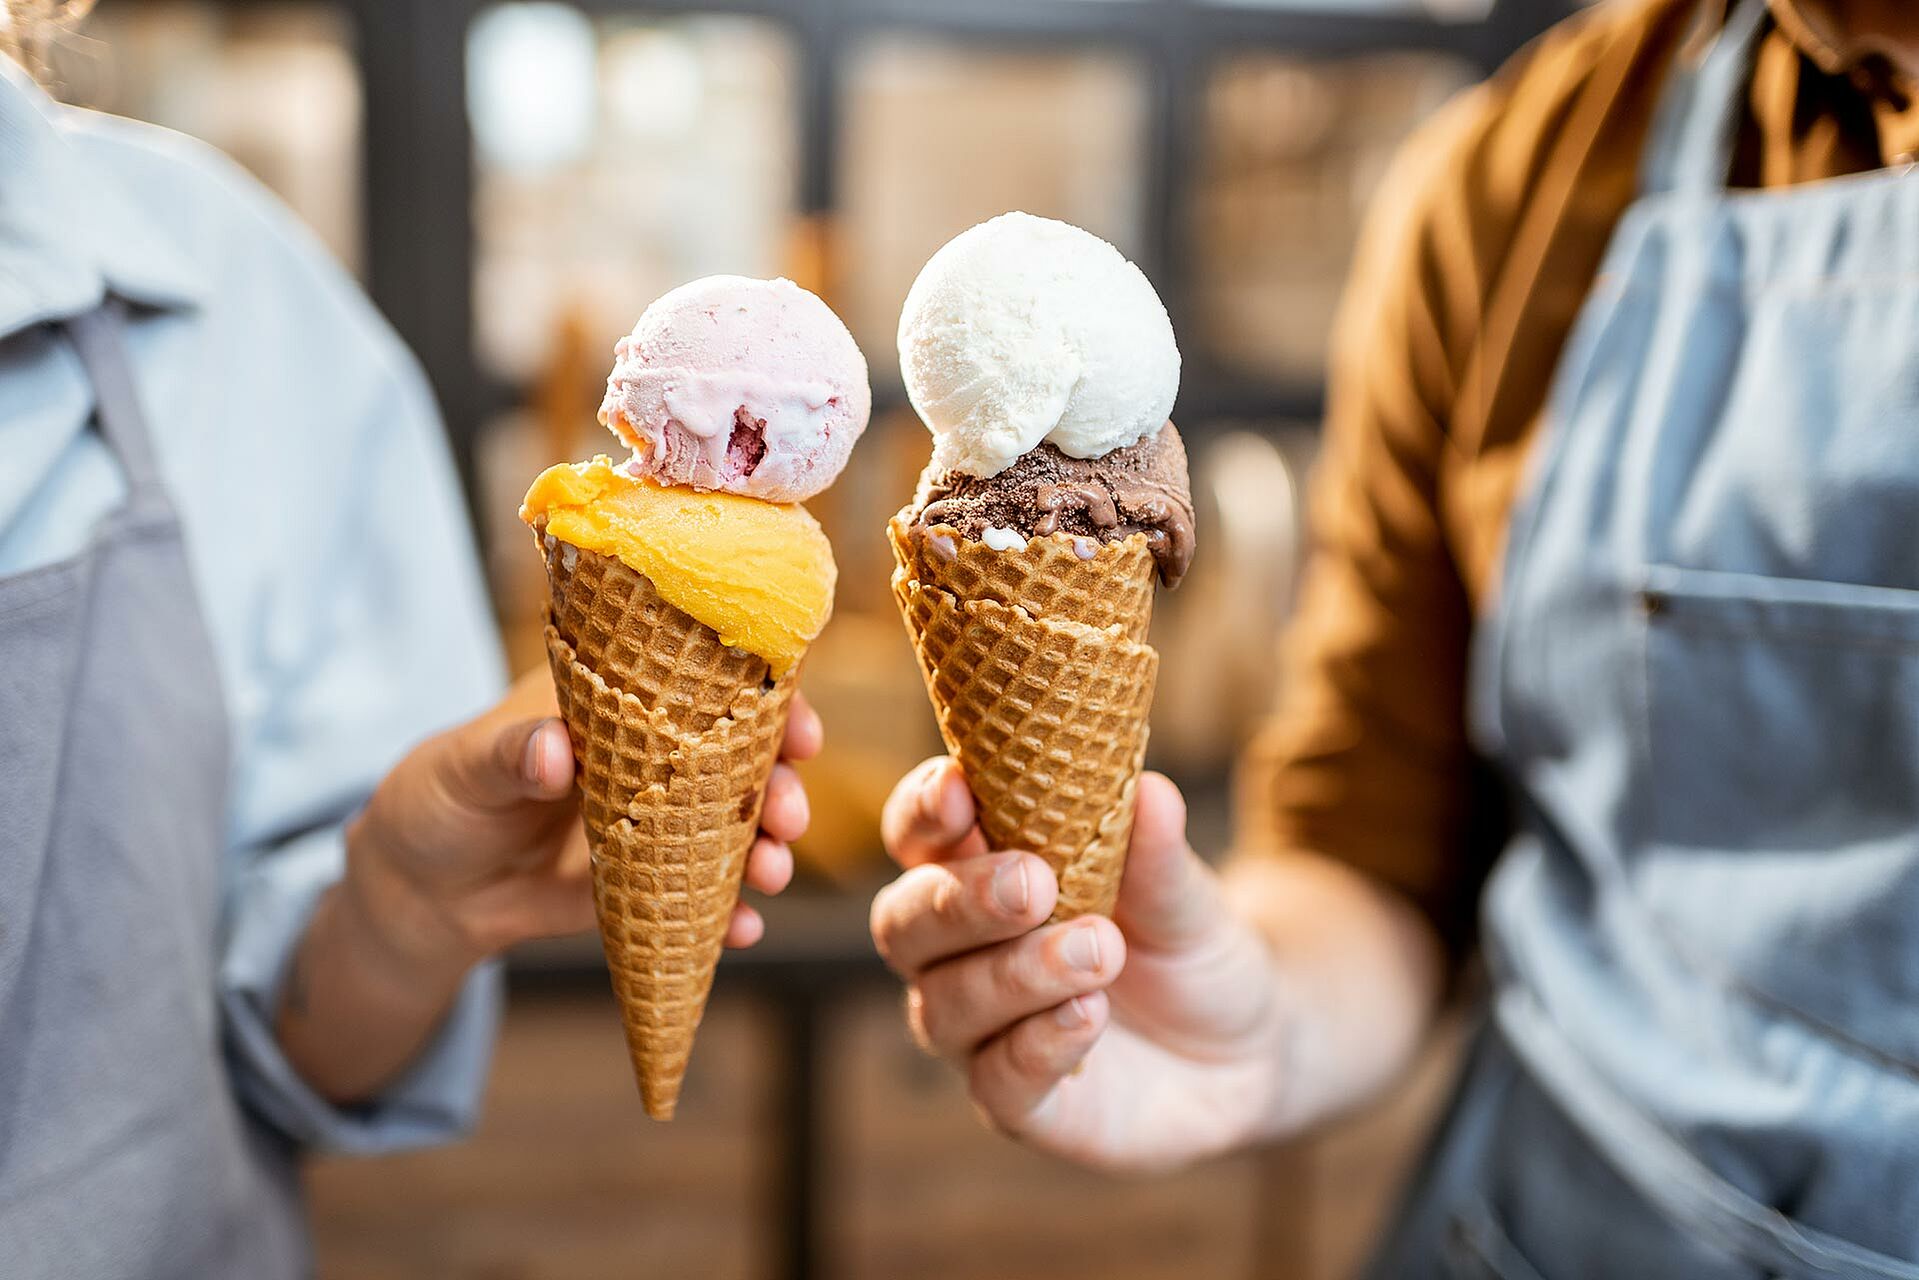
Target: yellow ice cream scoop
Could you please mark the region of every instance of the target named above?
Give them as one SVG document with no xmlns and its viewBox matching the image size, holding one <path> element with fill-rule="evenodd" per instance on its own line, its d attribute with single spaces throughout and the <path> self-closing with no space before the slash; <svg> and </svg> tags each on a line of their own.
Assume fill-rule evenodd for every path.
<svg viewBox="0 0 1919 1280">
<path fill-rule="evenodd" d="M 553 465 L 534 480 L 519 513 L 529 525 L 544 517 L 547 532 L 565 543 L 617 559 L 650 580 L 662 598 L 718 633 L 723 643 L 763 657 L 777 677 L 793 667 L 824 626 L 831 612 L 837 572 L 829 543 L 818 522 L 802 507 L 724 493 L 663 486 L 619 471 L 606 456 L 585 463 Z"/>
</svg>

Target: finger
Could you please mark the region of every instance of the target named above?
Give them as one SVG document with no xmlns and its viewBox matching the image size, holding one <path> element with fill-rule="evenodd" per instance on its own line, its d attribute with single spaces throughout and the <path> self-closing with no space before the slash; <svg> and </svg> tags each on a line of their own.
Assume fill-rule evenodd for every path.
<svg viewBox="0 0 1919 1280">
<path fill-rule="evenodd" d="M 434 770 L 447 796 L 457 805 L 479 813 L 496 812 L 526 800 L 552 801 L 568 797 L 573 783 L 574 760 L 565 725 L 555 717 L 494 722 L 489 718 L 479 719 L 437 740 L 433 752 Z"/>
<path fill-rule="evenodd" d="M 1224 910 L 1215 875 L 1193 851 L 1185 836 L 1186 808 L 1180 792 L 1169 779 L 1158 773 L 1145 773 L 1139 780 L 1134 828 L 1114 916 L 1135 947 L 1169 950 L 1193 943 L 1218 925 Z"/>
<path fill-rule="evenodd" d="M 764 918 L 753 908 L 745 904 L 737 904 L 732 913 L 725 938 L 725 947 L 738 949 L 752 947 L 763 938 L 765 930 Z"/>
<path fill-rule="evenodd" d="M 555 716 L 540 721 L 530 733 L 521 754 L 521 773 L 537 798 L 556 799 L 566 797 L 572 789 L 575 776 L 575 762 L 570 741 L 570 735 L 564 723 Z"/>
<path fill-rule="evenodd" d="M 516 883 L 514 909 L 519 919 L 509 932 L 512 940 L 524 938 L 568 936 L 592 929 L 597 925 L 589 870 L 569 866 L 545 875 L 526 878 Z"/>
<path fill-rule="evenodd" d="M 1108 1023 L 1110 1004 L 1105 992 L 1091 992 L 1029 1016 L 992 1041 L 974 1057 L 969 1068 L 969 1093 L 995 1126 L 1017 1136 L 1042 1120 L 1058 1086 L 1082 1062 Z"/>
<path fill-rule="evenodd" d="M 794 861 L 790 846 L 762 834 L 750 849 L 744 876 L 745 884 L 761 894 L 776 895 L 789 886 L 794 873 Z"/>
<path fill-rule="evenodd" d="M 800 778 L 790 764 L 775 764 L 768 784 L 760 822 L 762 829 L 777 840 L 790 842 L 803 836 L 810 822 L 810 805 Z"/>
<path fill-rule="evenodd" d="M 822 749 L 824 740 L 823 722 L 802 693 L 796 693 L 790 708 L 781 752 L 782 758 L 794 761 L 804 761 L 818 755 Z"/>
<path fill-rule="evenodd" d="M 1015 853 L 983 856 L 945 864 L 925 864 L 909 870 L 877 894 L 868 920 L 877 951 L 894 970 L 910 980 L 928 966 L 1028 932 L 1049 917 L 1057 896 L 1056 881 L 1044 861 L 1030 854 Z"/>
<path fill-rule="evenodd" d="M 920 1031 L 923 1041 L 941 1056 L 961 1060 L 1020 1020 L 1065 1001 L 1105 988 L 1123 968 L 1126 942 L 1113 922 L 1102 917 L 1084 917 L 1068 923 L 1045 928 L 1021 938 L 925 970 L 918 979 Z"/>
<path fill-rule="evenodd" d="M 902 866 L 911 867 L 927 862 L 976 857 L 987 851 L 985 841 L 976 824 L 976 812 L 972 796 L 956 763 L 948 757 L 935 757 L 916 767 L 896 786 L 883 807 L 881 826 L 883 842 L 890 855 Z"/>
<path fill-rule="evenodd" d="M 530 845 L 513 863 L 509 869 L 515 874 L 557 878 L 570 878 L 590 886 L 591 851 L 575 805 L 553 809 L 553 825 L 559 830 L 550 832 L 537 843 Z"/>
</svg>

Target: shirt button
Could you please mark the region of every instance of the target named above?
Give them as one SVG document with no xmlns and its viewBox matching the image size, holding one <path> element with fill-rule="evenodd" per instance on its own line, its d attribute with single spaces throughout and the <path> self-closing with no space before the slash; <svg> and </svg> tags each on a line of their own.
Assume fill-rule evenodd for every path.
<svg viewBox="0 0 1919 1280">
<path fill-rule="evenodd" d="M 1666 605 L 1666 598 L 1661 592 L 1650 590 L 1642 590 L 1638 595 L 1638 602 L 1641 613 L 1648 617 L 1656 616 L 1662 612 Z"/>
</svg>

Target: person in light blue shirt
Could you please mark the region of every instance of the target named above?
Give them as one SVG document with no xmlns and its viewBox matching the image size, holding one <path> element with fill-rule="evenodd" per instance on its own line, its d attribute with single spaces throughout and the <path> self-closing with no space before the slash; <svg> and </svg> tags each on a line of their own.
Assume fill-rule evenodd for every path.
<svg viewBox="0 0 1919 1280">
<path fill-rule="evenodd" d="M 452 1138 L 474 1120 L 498 1013 L 497 953 L 519 940 L 591 927 L 587 855 L 571 799 L 573 757 L 543 672 L 502 695 L 502 661 L 436 414 L 417 366 L 346 277 L 279 205 L 218 153 L 166 131 L 61 108 L 0 54 L 0 1274 L 10 1278 L 297 1277 L 310 1268 L 293 1170 L 302 1149 L 377 1153 Z M 747 882 L 777 892 L 806 808 L 790 767 L 773 779 Z M 802 708 L 788 733 L 789 756 L 817 750 L 819 722 Z M 761 924 L 743 907 L 728 941 L 750 944 Z"/>
</svg>

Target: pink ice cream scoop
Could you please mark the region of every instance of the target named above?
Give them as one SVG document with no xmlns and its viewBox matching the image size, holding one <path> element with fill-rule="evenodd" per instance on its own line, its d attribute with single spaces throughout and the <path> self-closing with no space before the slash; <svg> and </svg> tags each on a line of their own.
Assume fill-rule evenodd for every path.
<svg viewBox="0 0 1919 1280">
<path fill-rule="evenodd" d="M 789 281 L 715 275 L 676 288 L 649 305 L 631 334 L 616 344 L 616 360 L 599 416 L 635 452 L 629 471 L 668 484 L 722 490 L 775 502 L 799 502 L 820 493 L 837 477 L 870 419 L 871 397 L 866 361 L 845 326 L 820 298 Z"/>
</svg>

